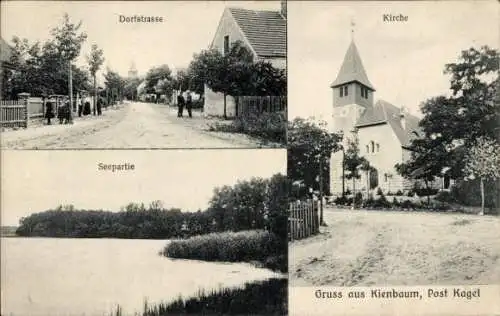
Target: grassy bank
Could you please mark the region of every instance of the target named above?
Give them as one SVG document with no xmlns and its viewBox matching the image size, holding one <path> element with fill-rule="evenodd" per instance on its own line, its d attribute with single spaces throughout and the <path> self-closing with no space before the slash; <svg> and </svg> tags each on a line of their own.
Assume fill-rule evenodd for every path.
<svg viewBox="0 0 500 316">
<path fill-rule="evenodd" d="M 253 231 L 230 232 L 214 233 L 192 237 L 184 240 L 173 241 L 166 245 L 161 254 L 173 258 L 191 259 L 209 261 L 244 262 L 252 262 L 257 263 L 261 266 L 277 271 L 287 272 L 287 266 L 286 243 L 275 235 L 267 231 L 261 230 L 251 230 Z"/>
<path fill-rule="evenodd" d="M 146 307 L 143 316 L 180 315 L 190 314 L 205 315 L 287 315 L 287 293 L 288 283 L 286 279 L 270 279 L 270 280 L 252 283 L 248 283 L 242 288 L 238 289 L 224 288 L 208 292 L 200 291 L 196 297 L 185 300 L 181 298 L 169 303 L 162 303 L 155 306 Z"/>
</svg>

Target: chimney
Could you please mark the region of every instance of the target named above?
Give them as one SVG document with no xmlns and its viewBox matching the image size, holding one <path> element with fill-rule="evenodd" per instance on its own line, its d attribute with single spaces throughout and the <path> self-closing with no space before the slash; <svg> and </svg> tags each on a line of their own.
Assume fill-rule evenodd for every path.
<svg viewBox="0 0 500 316">
<path fill-rule="evenodd" d="M 407 113 L 407 111 L 405 107 L 402 107 L 400 110 L 400 122 L 403 129 L 406 130 L 406 117 L 405 117 Z"/>
<path fill-rule="evenodd" d="M 287 16 L 287 2 L 286 0 L 282 0 L 281 3 L 281 14 L 286 20 Z"/>
</svg>

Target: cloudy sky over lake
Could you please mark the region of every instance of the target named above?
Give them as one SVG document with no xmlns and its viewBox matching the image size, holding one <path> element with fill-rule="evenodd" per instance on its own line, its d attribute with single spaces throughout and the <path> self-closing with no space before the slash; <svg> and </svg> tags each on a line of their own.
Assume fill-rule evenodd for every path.
<svg viewBox="0 0 500 316">
<path fill-rule="evenodd" d="M 116 211 L 131 202 L 143 202 L 147 205 L 153 200 L 162 200 L 165 207 L 177 207 L 187 211 L 193 211 L 206 208 L 215 188 L 225 185 L 235 185 L 238 181 L 258 177 L 268 178 L 277 173 L 286 174 L 286 150 L 262 149 L 258 150 L 208 150 L 124 151 L 120 150 L 106 151 L 2 151 L 1 196 L 1 225 L 17 225 L 20 218 L 27 215 L 56 207 L 61 204 L 72 204 L 79 208 L 112 210 Z M 118 164 L 128 162 L 135 164 L 135 171 L 128 171 L 115 172 L 98 170 L 98 162 Z"/>
<path fill-rule="evenodd" d="M 462 50 L 483 45 L 498 48 L 499 34 L 499 7 L 496 1 L 427 2 L 421 1 L 396 3 L 392 2 L 300 2 L 290 1 L 288 5 L 288 45 L 289 113 L 290 119 L 297 116 L 306 117 L 313 116 L 327 118 L 331 117 L 332 101 L 332 91 L 330 85 L 336 77 L 351 39 L 351 19 L 355 22 L 354 38 L 368 76 L 376 90 L 374 99 L 383 99 L 399 106 L 405 106 L 413 113 L 418 114 L 418 105 L 427 99 L 447 92 L 449 88 L 449 77 L 443 74 L 444 64 L 456 61 Z M 397 15 L 402 14 L 408 16 L 408 22 L 383 22 L 383 13 Z"/>
<path fill-rule="evenodd" d="M 126 76 L 133 60 L 140 74 L 144 74 L 153 66 L 167 64 L 172 67 L 186 67 L 192 59 L 193 53 L 198 53 L 210 45 L 223 12 L 226 6 L 238 7 L 251 9 L 280 10 L 280 1 L 261 2 L 249 1 L 156 1 L 152 2 L 134 1 L 80 1 L 76 2 L 64 1 L 49 2 L 45 1 L 30 2 L 26 1 L 1 2 L 1 20 L 2 38 L 10 43 L 13 36 L 29 39 L 31 43 L 38 40 L 43 41 L 49 38 L 50 29 L 60 24 L 64 11 L 69 14 L 71 21 L 82 21 L 82 28 L 89 36 L 82 50 L 82 55 L 78 62 L 83 65 L 87 62 L 83 56 L 88 55 L 93 42 L 103 49 L 106 60 L 104 66 L 108 66 Z M 129 16 L 138 15 L 163 17 L 163 23 L 119 23 L 119 15 Z"/>
</svg>

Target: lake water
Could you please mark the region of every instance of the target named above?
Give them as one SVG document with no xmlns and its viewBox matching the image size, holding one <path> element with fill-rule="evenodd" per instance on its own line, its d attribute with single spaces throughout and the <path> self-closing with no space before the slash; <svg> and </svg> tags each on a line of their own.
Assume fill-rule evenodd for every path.
<svg viewBox="0 0 500 316">
<path fill-rule="evenodd" d="M 126 315 L 142 311 L 145 298 L 150 303 L 173 300 L 179 296 L 188 297 L 195 295 L 200 288 L 208 290 L 225 286 L 232 287 L 240 286 L 249 281 L 265 280 L 279 275 L 265 269 L 258 269 L 248 264 L 237 264 L 214 263 L 189 260 L 172 260 L 157 254 L 168 241 L 148 240 L 93 239 L 14 238 L 1 238 L 1 305 L 2 315 L 36 315 L 51 316 L 64 315 L 108 315 L 120 303 Z"/>
</svg>

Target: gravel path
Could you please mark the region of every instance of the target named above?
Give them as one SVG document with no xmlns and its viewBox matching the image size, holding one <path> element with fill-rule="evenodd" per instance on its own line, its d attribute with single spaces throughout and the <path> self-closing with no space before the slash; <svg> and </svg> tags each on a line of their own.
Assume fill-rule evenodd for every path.
<svg viewBox="0 0 500 316">
<path fill-rule="evenodd" d="M 199 112 L 194 113 L 194 118 L 177 118 L 175 109 L 162 104 L 136 103 L 127 103 L 118 108 L 105 111 L 101 117 L 76 118 L 73 125 L 59 125 L 32 127 L 26 129 L 1 133 L 1 143 L 3 149 L 79 149 L 83 148 L 102 149 L 121 148 L 132 149 L 165 148 L 247 148 L 265 147 L 256 140 L 245 135 L 237 134 L 208 132 L 204 120 Z"/>
<path fill-rule="evenodd" d="M 326 222 L 329 226 L 321 229 L 320 235 L 291 243 L 289 247 L 290 286 L 330 285 L 335 286 L 410 285 L 420 285 L 439 284 L 443 285 L 464 284 L 496 284 L 500 282 L 500 218 L 487 216 L 448 214 L 418 213 L 371 211 L 355 211 L 327 209 L 324 216 Z"/>
</svg>

